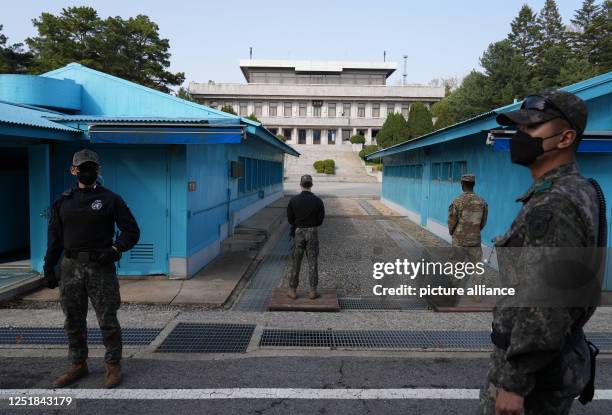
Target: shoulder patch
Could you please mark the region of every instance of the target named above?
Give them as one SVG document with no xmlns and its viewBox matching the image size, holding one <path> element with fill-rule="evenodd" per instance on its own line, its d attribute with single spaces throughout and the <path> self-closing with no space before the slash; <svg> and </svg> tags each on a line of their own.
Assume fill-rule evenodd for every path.
<svg viewBox="0 0 612 415">
<path fill-rule="evenodd" d="M 539 209 L 528 213 L 526 216 L 527 229 L 530 239 L 539 239 L 546 235 L 551 221 L 553 217 L 553 211 L 546 209 Z"/>
</svg>

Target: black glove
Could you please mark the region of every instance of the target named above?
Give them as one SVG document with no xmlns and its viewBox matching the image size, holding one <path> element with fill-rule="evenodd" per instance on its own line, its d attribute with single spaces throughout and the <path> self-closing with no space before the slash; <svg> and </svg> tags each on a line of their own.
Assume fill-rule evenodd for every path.
<svg viewBox="0 0 612 415">
<path fill-rule="evenodd" d="M 45 270 L 43 276 L 43 282 L 46 287 L 50 289 L 54 289 L 58 287 L 59 280 L 58 279 L 52 268 L 51 270 Z"/>
<path fill-rule="evenodd" d="M 116 249 L 113 247 L 109 248 L 108 248 L 101 251 L 97 261 L 96 262 L 100 265 L 102 265 L 112 263 L 119 261 L 121 257 L 121 253 Z"/>
</svg>

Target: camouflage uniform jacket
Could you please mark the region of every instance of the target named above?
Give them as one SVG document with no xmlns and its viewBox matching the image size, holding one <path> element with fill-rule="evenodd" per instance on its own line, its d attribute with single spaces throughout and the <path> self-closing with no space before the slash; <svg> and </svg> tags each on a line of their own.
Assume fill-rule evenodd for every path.
<svg viewBox="0 0 612 415">
<path fill-rule="evenodd" d="M 481 245 L 481 238 L 480 231 L 486 226 L 488 211 L 488 206 L 484 199 L 471 191 L 466 191 L 455 198 L 449 207 L 448 222 L 449 231 L 452 236 L 452 240 L 453 246 L 458 246 L 469 247 Z"/>
<path fill-rule="evenodd" d="M 594 307 L 503 307 L 497 306 L 493 313 L 493 329 L 510 339 L 508 349 L 494 347 L 488 380 L 498 387 L 524 396 L 553 378 L 554 389 L 565 392 L 568 386 L 576 389 L 566 393 L 570 396 L 576 396 L 588 380 L 589 370 L 588 357 L 563 352 L 567 336 L 575 330 L 583 327 L 594 312 Z M 575 163 L 569 163 L 549 171 L 536 181 L 526 193 L 517 200 L 524 204 L 510 228 L 503 236 L 494 239 L 496 247 L 592 247 L 596 245 L 599 207 L 596 193 L 592 185 L 581 176 Z M 535 282 L 539 276 L 529 275 Z M 581 353 L 585 354 L 586 342 Z"/>
</svg>

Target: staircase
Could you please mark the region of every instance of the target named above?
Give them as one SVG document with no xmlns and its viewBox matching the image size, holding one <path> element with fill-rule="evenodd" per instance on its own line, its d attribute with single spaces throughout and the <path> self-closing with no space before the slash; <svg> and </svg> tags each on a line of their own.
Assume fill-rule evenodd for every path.
<svg viewBox="0 0 612 415">
<path fill-rule="evenodd" d="M 363 162 L 356 152 L 352 151 L 351 146 L 347 145 L 338 146 L 326 145 L 317 146 L 311 145 L 291 145 L 300 153 L 300 157 L 296 157 L 285 155 L 285 161 L 284 176 L 286 182 L 299 182 L 300 178 L 303 174 L 308 174 L 312 175 L 315 182 L 341 182 L 364 183 L 377 182 L 377 178 L 367 175 Z M 316 160 L 333 159 L 336 167 L 335 174 L 332 175 L 316 173 L 313 164 Z"/>
</svg>

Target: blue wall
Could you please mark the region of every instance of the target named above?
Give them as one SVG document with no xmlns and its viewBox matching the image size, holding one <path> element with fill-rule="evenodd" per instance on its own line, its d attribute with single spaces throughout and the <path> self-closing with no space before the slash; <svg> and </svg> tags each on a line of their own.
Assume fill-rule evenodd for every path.
<svg viewBox="0 0 612 415">
<path fill-rule="evenodd" d="M 42 107 L 71 112 L 78 111 L 81 107 L 81 86 L 69 79 L 61 80 L 32 75 L 0 74 L 0 96 L 3 101 Z"/>
</svg>

